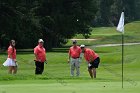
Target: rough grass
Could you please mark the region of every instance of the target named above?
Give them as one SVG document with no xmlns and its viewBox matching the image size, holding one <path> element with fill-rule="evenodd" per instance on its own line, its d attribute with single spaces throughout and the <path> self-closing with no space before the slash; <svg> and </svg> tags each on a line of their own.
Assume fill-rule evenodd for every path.
<svg viewBox="0 0 140 93">
<path fill-rule="evenodd" d="M 0 81 L 11 80 L 44 80 L 57 79 L 57 78 L 61 79 L 65 79 L 67 80 L 72 79 L 88 80 L 90 79 L 88 74 L 87 71 L 87 66 L 85 61 L 83 59 L 83 62 L 81 64 L 81 77 L 79 78 L 71 78 L 69 74 L 69 64 L 67 64 L 67 53 L 53 52 L 49 52 L 48 54 L 47 52 L 48 63 L 49 64 L 45 65 L 45 70 L 43 75 L 41 76 L 35 76 L 34 73 L 35 66 L 34 65 L 34 60 L 33 62 L 34 57 L 33 53 L 31 54 L 17 54 L 17 58 L 19 66 L 18 74 L 16 75 L 11 75 L 7 74 L 7 68 L 2 66 L 2 64 L 6 59 L 6 55 L 0 55 L 1 57 L 0 77 Z M 109 81 L 107 80 L 120 81 L 121 79 L 121 47 L 106 47 L 102 48 L 92 48 L 100 55 L 101 59 L 101 62 L 100 67 L 98 70 L 98 77 L 97 81 Z M 139 55 L 140 45 L 136 45 L 132 46 L 125 46 L 125 66 L 124 64 L 126 74 L 124 75 L 132 76 L 134 73 L 135 77 L 130 77 L 133 78 L 135 79 L 133 80 L 139 80 L 139 64 L 140 66 L 139 59 L 140 61 Z M 108 71 L 114 71 L 114 73 L 120 74 L 117 76 L 116 77 L 113 73 Z"/>
</svg>

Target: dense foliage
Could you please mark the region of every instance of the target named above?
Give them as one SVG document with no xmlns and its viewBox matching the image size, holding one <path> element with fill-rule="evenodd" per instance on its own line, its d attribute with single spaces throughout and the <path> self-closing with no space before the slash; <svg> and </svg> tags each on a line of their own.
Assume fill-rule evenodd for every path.
<svg viewBox="0 0 140 93">
<path fill-rule="evenodd" d="M 125 10 L 126 18 L 126 22 L 130 22 L 131 21 L 140 19 L 140 11 L 139 13 L 140 5 L 140 1 L 138 0 L 0 0 L 0 48 L 7 47 L 10 39 L 15 39 L 17 42 L 17 48 L 32 48 L 36 45 L 39 38 L 43 38 L 45 42 L 45 47 L 48 48 L 57 47 L 62 45 L 66 43 L 67 39 L 71 38 L 77 34 L 81 34 L 87 38 L 89 37 L 91 30 L 91 26 L 114 26 L 117 24 L 120 14 L 123 9 Z"/>
</svg>

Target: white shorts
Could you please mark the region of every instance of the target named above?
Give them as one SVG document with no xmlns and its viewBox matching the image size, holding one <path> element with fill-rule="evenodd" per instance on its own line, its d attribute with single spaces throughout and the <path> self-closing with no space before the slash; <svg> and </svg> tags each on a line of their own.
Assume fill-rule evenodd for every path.
<svg viewBox="0 0 140 93">
<path fill-rule="evenodd" d="M 7 60 L 2 64 L 5 66 L 17 66 L 16 62 L 12 59 L 11 58 L 7 58 Z"/>
</svg>

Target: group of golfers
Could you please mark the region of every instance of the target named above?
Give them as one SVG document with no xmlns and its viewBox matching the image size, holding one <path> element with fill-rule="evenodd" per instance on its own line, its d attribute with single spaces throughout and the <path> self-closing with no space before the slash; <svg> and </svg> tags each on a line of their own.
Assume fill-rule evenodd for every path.
<svg viewBox="0 0 140 93">
<path fill-rule="evenodd" d="M 74 76 L 74 71 L 76 68 L 76 76 L 79 76 L 80 74 L 80 66 L 82 55 L 83 54 L 86 61 L 88 65 L 88 71 L 91 78 L 96 78 L 96 67 L 97 69 L 100 62 L 100 59 L 97 53 L 96 53 L 91 49 L 85 47 L 85 45 L 78 46 L 76 40 L 73 40 L 73 45 L 74 46 L 70 47 L 68 55 L 69 55 L 68 60 L 69 65 L 70 63 L 70 70 L 71 76 Z M 46 51 L 43 45 L 44 43 L 43 39 L 39 39 L 38 41 L 38 45 L 34 48 L 35 62 L 35 66 L 36 66 L 35 70 L 35 74 L 38 75 L 38 74 L 42 74 L 44 70 L 44 63 L 47 63 L 46 55 Z M 11 39 L 10 44 L 7 51 L 8 52 L 8 56 L 7 60 L 3 63 L 4 66 L 8 66 L 9 68 L 8 73 L 11 74 L 16 74 L 17 72 L 17 67 L 18 65 L 16 59 L 16 53 L 15 44 L 15 40 L 12 40 Z"/>
<path fill-rule="evenodd" d="M 80 69 L 79 71 L 80 67 L 80 63 L 82 55 L 83 52 L 84 56 L 84 57 L 88 65 L 88 70 L 91 78 L 94 78 L 92 77 L 96 78 L 96 67 L 97 69 L 100 62 L 100 59 L 97 53 L 95 53 L 92 49 L 86 48 L 85 49 L 85 45 L 77 46 L 77 41 L 75 40 L 73 41 L 73 45 L 71 48 L 70 46 L 69 53 L 68 63 L 70 63 L 71 76 L 74 76 L 74 71 L 76 67 L 76 76 L 79 76 L 80 74 Z"/>
</svg>

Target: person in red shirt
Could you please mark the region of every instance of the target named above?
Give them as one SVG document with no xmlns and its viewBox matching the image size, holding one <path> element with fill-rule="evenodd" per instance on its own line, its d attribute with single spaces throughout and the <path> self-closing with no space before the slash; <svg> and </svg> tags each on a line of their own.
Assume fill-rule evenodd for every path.
<svg viewBox="0 0 140 93">
<path fill-rule="evenodd" d="M 100 59 L 97 53 L 95 53 L 92 49 L 86 48 L 85 49 L 85 45 L 81 45 L 80 47 L 81 47 L 83 54 L 84 52 L 84 57 L 88 64 L 88 70 L 91 77 L 92 79 L 94 75 L 94 78 L 96 78 L 96 67 L 97 69 L 100 62 Z"/>
<path fill-rule="evenodd" d="M 4 66 L 8 66 L 9 68 L 9 74 L 16 74 L 17 72 L 17 68 L 16 55 L 15 42 L 15 40 L 11 40 L 10 43 L 10 47 L 9 45 L 8 49 L 7 53 L 8 51 L 8 56 L 7 60 L 3 63 Z"/>
<path fill-rule="evenodd" d="M 35 59 L 36 57 L 35 63 L 36 69 L 35 70 L 35 74 L 42 74 L 44 70 L 44 63 L 46 60 L 46 51 L 44 47 L 43 46 L 44 41 L 41 39 L 38 40 L 38 44 L 34 49 Z"/>
<path fill-rule="evenodd" d="M 77 41 L 75 40 L 73 41 L 73 45 L 71 48 L 70 46 L 69 53 L 68 63 L 70 63 L 71 75 L 72 76 L 74 76 L 74 70 L 76 67 L 76 72 L 77 70 L 76 75 L 77 76 L 81 75 L 80 74 L 80 69 L 79 71 L 80 65 L 80 59 L 81 49 L 78 45 L 77 47 Z"/>
</svg>

